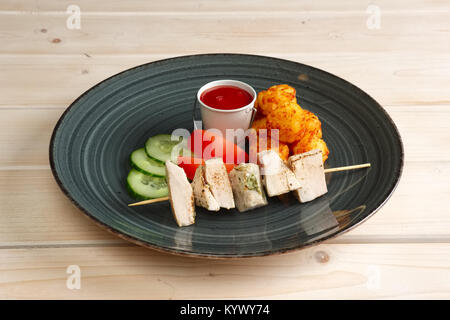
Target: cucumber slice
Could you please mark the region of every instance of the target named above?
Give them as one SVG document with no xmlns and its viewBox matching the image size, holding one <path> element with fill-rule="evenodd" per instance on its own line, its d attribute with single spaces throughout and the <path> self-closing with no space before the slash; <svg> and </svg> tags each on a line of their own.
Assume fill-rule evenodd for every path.
<svg viewBox="0 0 450 320">
<path fill-rule="evenodd" d="M 145 150 L 148 156 L 157 160 L 164 162 L 171 160 L 176 163 L 176 157 L 183 154 L 192 153 L 186 148 L 186 144 L 181 136 L 179 139 L 174 141 L 172 140 L 172 136 L 167 134 L 161 134 L 149 138 L 145 145 Z"/>
<path fill-rule="evenodd" d="M 127 180 L 127 186 L 132 196 L 138 199 L 147 199 L 164 197 L 168 195 L 168 187 L 166 181 L 164 177 L 159 177 L 147 175 L 132 168 L 128 175 Z"/>
<path fill-rule="evenodd" d="M 165 172 L 165 164 L 152 158 L 148 157 L 146 153 L 144 148 L 140 148 L 131 153 L 130 160 L 131 164 L 133 168 L 145 174 L 157 176 L 164 177 L 166 173 Z"/>
</svg>

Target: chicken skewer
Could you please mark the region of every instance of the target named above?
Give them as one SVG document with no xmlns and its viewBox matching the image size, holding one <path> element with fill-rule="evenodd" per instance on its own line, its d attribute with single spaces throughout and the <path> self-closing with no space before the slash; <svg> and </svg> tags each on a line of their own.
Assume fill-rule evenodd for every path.
<svg viewBox="0 0 450 320">
<path fill-rule="evenodd" d="M 348 166 L 345 166 L 333 168 L 324 169 L 324 173 L 327 174 L 327 173 L 344 171 L 355 170 L 363 168 L 367 168 L 371 166 L 371 164 L 369 163 L 366 163 L 362 164 Z M 130 206 L 137 206 L 150 204 L 159 202 L 168 201 L 170 197 L 161 197 L 163 198 L 158 198 L 141 201 L 129 204 L 127 205 Z"/>
<path fill-rule="evenodd" d="M 260 173 L 260 169 L 258 165 L 254 163 L 242 163 L 230 170 L 229 176 L 233 193 L 238 211 L 242 212 L 266 205 L 268 204 L 264 191 Z"/>
<path fill-rule="evenodd" d="M 222 208 L 229 209 L 234 208 L 235 204 L 232 190 L 229 178 L 224 164 L 222 158 L 214 158 L 205 161 L 205 166 L 202 165 L 197 168 L 192 184 L 196 205 L 203 207 L 211 211 L 218 211 Z"/>
<path fill-rule="evenodd" d="M 168 160 L 165 165 L 169 194 L 169 200 L 174 218 L 179 227 L 188 226 L 195 223 L 195 217 L 196 213 L 195 211 L 194 196 L 192 188 L 183 169 Z"/>
</svg>

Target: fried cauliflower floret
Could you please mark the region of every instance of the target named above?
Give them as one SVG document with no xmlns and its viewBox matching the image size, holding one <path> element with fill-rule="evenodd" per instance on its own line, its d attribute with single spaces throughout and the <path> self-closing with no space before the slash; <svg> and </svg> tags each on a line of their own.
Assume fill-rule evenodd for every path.
<svg viewBox="0 0 450 320">
<path fill-rule="evenodd" d="M 310 151 L 314 149 L 318 149 L 322 151 L 322 159 L 324 163 L 327 159 L 329 154 L 329 151 L 326 144 L 324 140 L 316 136 L 311 137 L 305 136 L 305 138 L 292 144 L 291 149 L 293 154 L 298 154 Z"/>
<path fill-rule="evenodd" d="M 309 135 L 310 137 L 314 136 L 320 138 L 322 138 L 322 134 L 321 123 L 318 118 L 315 114 L 307 110 L 302 109 L 304 121 L 305 129 L 302 140 L 304 136 Z"/>
<path fill-rule="evenodd" d="M 266 90 L 259 92 L 257 98 L 255 106 L 256 109 L 266 116 L 285 104 L 293 103 L 297 103 L 296 96 L 296 90 L 288 85 L 283 84 L 273 86 Z"/>
<path fill-rule="evenodd" d="M 274 142 L 269 135 L 257 135 L 257 139 L 250 141 L 250 147 L 249 149 L 250 153 L 250 157 L 252 156 L 256 157 L 256 154 L 262 151 L 267 150 L 273 150 L 279 154 L 280 158 L 286 161 L 288 160 L 290 150 L 288 145 L 284 143 L 280 142 L 276 143 L 276 137 Z"/>
<path fill-rule="evenodd" d="M 261 129 L 267 129 L 267 119 L 266 117 L 262 117 L 254 120 L 252 125 L 251 128 L 255 129 L 257 131 Z"/>
<path fill-rule="evenodd" d="M 315 114 L 307 110 L 302 109 L 297 102 L 296 95 L 296 90 L 288 85 L 284 84 L 270 87 L 269 89 L 259 92 L 255 104 L 257 111 L 256 119 L 251 127 L 256 130 L 264 129 L 268 130 L 267 135 L 271 136 L 271 130 L 278 129 L 279 145 L 279 153 L 281 158 L 286 159 L 289 155 L 289 149 L 290 148 L 291 154 L 296 154 L 306 152 L 315 149 L 320 149 L 323 154 L 323 162 L 328 158 L 329 151 L 325 143 L 322 139 L 322 133 L 321 122 Z M 256 148 L 261 149 L 260 145 L 253 147 L 254 151 Z M 256 135 L 264 138 L 264 133 Z M 276 138 L 273 132 L 272 133 L 273 138 Z M 269 144 L 267 149 L 271 148 Z M 285 144 L 291 145 L 289 147 Z"/>
<path fill-rule="evenodd" d="M 278 108 L 276 112 L 272 112 L 267 115 L 267 129 L 279 129 L 279 141 L 286 143 L 293 143 L 301 138 L 305 129 L 303 111 L 297 103 L 290 103 Z"/>
</svg>

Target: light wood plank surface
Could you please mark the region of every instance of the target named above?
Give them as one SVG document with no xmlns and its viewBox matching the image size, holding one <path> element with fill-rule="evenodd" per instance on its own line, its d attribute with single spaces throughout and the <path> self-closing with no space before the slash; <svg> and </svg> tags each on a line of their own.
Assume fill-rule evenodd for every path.
<svg viewBox="0 0 450 320">
<path fill-rule="evenodd" d="M 272 299 L 304 299 L 327 298 L 338 299 L 361 298 L 405 299 L 424 298 L 450 298 L 450 283 L 444 280 L 450 277 L 450 243 L 420 244 L 388 244 L 329 244 L 303 250 L 299 252 L 269 257 L 224 261 L 189 258 L 167 255 L 137 247 L 99 247 L 18 249 L 0 249 L 1 268 L 0 279 L 0 298 L 18 298 L 31 299 L 40 297 L 78 299 L 96 298 L 157 299 L 208 299 L 231 298 Z M 80 290 L 71 290 L 66 287 L 67 276 L 66 271 L 70 265 L 78 265 L 81 273 Z"/>
<path fill-rule="evenodd" d="M 157 15 L 152 16 L 140 15 L 131 16 L 125 15 L 83 15 L 83 27 L 79 30 L 66 29 L 67 14 L 40 15 L 2 14 L 0 21 L 0 40 L 3 44 L 0 48 L 0 53 L 42 54 L 51 52 L 57 54 L 80 53 L 96 54 L 135 53 L 160 53 L 183 52 L 187 54 L 202 52 L 252 52 L 261 54 L 274 52 L 287 53 L 292 51 L 313 53 L 346 52 L 375 52 L 402 53 L 407 56 L 422 53 L 448 52 L 450 48 L 447 31 L 441 29 L 449 22 L 450 12 L 416 12 L 412 14 L 390 13 L 383 14 L 383 27 L 376 32 L 368 29 L 366 25 L 367 15 L 364 10 L 356 13 L 341 13 L 337 14 L 325 12 L 311 13 L 298 12 L 275 15 L 269 12 L 258 19 L 252 12 L 224 15 L 219 18 L 213 15 L 195 14 L 171 16 Z M 98 44 L 101 34 L 101 45 Z M 304 41 L 309 38 L 315 41 Z"/>
<path fill-rule="evenodd" d="M 444 0 L 378 1 L 273 1 L 203 0 L 141 1 L 1 0 L 0 9 L 0 298 L 122 298 L 153 299 L 202 298 L 310 299 L 383 298 L 450 298 L 449 274 L 450 270 L 450 110 L 450 3 Z M 169 255 L 137 247 L 102 230 L 81 214 L 59 190 L 49 170 L 48 145 L 52 129 L 65 108 L 84 91 L 111 75 L 137 65 L 174 56 L 213 52 L 232 52 L 268 55 L 309 64 L 340 76 L 363 89 L 383 105 L 397 125 L 404 141 L 406 162 L 402 179 L 393 196 L 381 210 L 365 223 L 346 234 L 319 246 L 280 256 L 228 261 L 202 260 Z M 82 289 L 69 291 L 66 286 L 66 267 L 79 264 L 82 272 Z M 68 5 L 78 5 L 81 10 L 81 30 L 71 30 L 66 27 Z M 367 29 L 368 5 L 377 5 L 381 14 L 380 29 Z"/>
<path fill-rule="evenodd" d="M 72 54 L 41 54 L 37 55 L 29 54 L 18 55 L 0 54 L 0 97 L 1 95 L 0 108 L 19 106 L 30 108 L 43 107 L 54 107 L 65 108 L 82 93 L 97 83 L 119 72 L 138 65 L 161 59 L 185 54 L 183 52 L 164 54 L 95 54 L 86 52 Z M 450 61 L 445 53 L 433 54 L 432 60 L 428 53 L 416 53 L 412 55 L 376 53 L 312 53 L 282 54 L 275 52 L 264 54 L 308 64 L 335 74 L 351 82 L 367 92 L 383 105 L 388 106 L 442 104 L 450 105 L 447 91 L 442 89 L 450 86 Z M 27 95 L 23 94 L 26 89 Z"/>
<path fill-rule="evenodd" d="M 24 0 L 20 1 L 14 0 L 3 0 L 0 4 L 0 12 L 9 13 L 37 14 L 58 12 L 63 14 L 69 5 L 77 4 L 85 12 L 89 13 L 93 12 L 102 14 L 109 13 L 127 14 L 148 13 L 175 14 L 198 13 L 216 13 L 227 12 L 240 13 L 244 12 L 259 13 L 273 13 L 307 11 L 305 12 L 323 11 L 335 13 L 340 11 L 351 12 L 365 12 L 368 5 L 375 2 L 368 0 L 364 1 L 354 0 L 328 1 L 301 1 L 281 0 L 275 1 L 267 0 L 253 1 L 229 0 L 225 1 L 197 0 L 144 1 L 140 0 L 109 0 L 106 6 L 101 1 L 81 0 L 74 1 L 70 0 Z M 406 3 L 401 1 L 377 0 L 376 4 L 385 11 L 412 12 L 418 11 L 427 12 L 446 11 L 450 10 L 450 4 L 444 0 L 411 0 Z"/>
</svg>

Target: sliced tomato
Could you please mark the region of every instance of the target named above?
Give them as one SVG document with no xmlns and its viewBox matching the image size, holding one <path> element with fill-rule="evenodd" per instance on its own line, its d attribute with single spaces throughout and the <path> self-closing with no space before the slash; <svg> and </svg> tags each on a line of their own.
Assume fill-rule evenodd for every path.
<svg viewBox="0 0 450 320">
<path fill-rule="evenodd" d="M 186 175 L 189 180 L 193 180 L 196 170 L 197 169 L 199 165 L 204 164 L 204 160 L 199 158 L 189 157 L 185 157 L 179 156 L 178 159 L 178 166 L 179 166 L 185 171 Z"/>
<path fill-rule="evenodd" d="M 214 132 L 210 130 L 194 130 L 192 133 L 188 142 L 188 146 L 195 156 L 206 160 L 208 159 L 217 157 L 222 158 L 225 164 L 237 164 L 248 161 L 248 154 L 241 148 L 232 142 L 227 140 L 219 133 Z"/>
<path fill-rule="evenodd" d="M 192 157 L 187 157 L 179 156 L 178 159 L 178 164 L 185 172 L 188 179 L 193 180 L 198 166 L 203 165 L 205 163 L 203 159 Z M 227 172 L 230 172 L 235 166 L 235 164 L 225 164 L 225 165 Z"/>
</svg>

